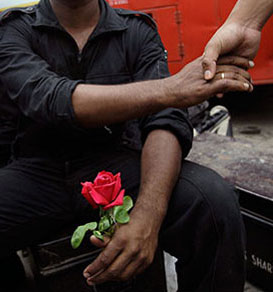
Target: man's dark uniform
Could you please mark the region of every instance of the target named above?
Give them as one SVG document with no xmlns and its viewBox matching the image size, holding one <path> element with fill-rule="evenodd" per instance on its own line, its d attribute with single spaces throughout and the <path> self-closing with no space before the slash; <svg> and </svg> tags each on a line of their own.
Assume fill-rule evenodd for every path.
<svg viewBox="0 0 273 292">
<path fill-rule="evenodd" d="M 153 21 L 146 15 L 118 9 L 113 9 L 104 1 L 100 0 L 101 14 L 99 22 L 81 53 L 74 40 L 59 24 L 48 0 L 43 0 L 36 6 L 12 11 L 2 14 L 0 36 L 0 63 L 1 103 L 5 103 L 5 98 L 12 105 L 17 126 L 16 136 L 12 146 L 13 154 L 12 162 L 0 171 L 0 257 L 39 241 L 68 224 L 88 222 L 96 215 L 80 194 L 80 182 L 93 179 L 100 170 L 121 172 L 123 185 L 127 193 L 137 197 L 140 177 L 140 152 L 133 149 L 131 139 L 124 139 L 124 130 L 128 124 L 123 123 L 90 129 L 83 129 L 77 124 L 70 97 L 78 84 L 120 84 L 144 80 L 163 78 L 169 75 L 165 51 Z M 241 291 L 244 279 L 244 251 L 243 228 L 236 196 L 233 188 L 225 183 L 219 176 L 212 171 L 184 160 L 182 170 L 170 201 L 169 209 L 160 234 L 160 243 L 165 250 L 178 258 L 177 267 L 179 286 L 180 291 Z M 167 109 L 156 114 L 140 119 L 137 123 L 141 131 L 142 143 L 152 130 L 163 129 L 173 132 L 180 142 L 184 157 L 188 154 L 192 141 L 192 130 L 185 111 L 174 109 Z"/>
</svg>

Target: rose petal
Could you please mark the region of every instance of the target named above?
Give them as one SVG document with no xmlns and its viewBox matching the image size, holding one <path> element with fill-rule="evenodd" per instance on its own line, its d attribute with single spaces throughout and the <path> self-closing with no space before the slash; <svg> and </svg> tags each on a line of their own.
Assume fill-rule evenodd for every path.
<svg viewBox="0 0 273 292">
<path fill-rule="evenodd" d="M 90 196 L 92 197 L 96 204 L 101 205 L 106 205 L 110 202 L 106 200 L 103 195 L 102 195 L 98 192 L 97 191 L 95 188 L 91 188 L 93 189 L 90 192 Z"/>
<path fill-rule="evenodd" d="M 120 177 L 121 173 L 120 172 L 118 173 L 115 175 L 114 174 L 114 179 L 116 179 Z"/>
<path fill-rule="evenodd" d="M 111 183 L 113 181 L 108 177 L 99 177 L 95 182 L 94 184 L 97 186 L 98 186 Z"/>
<path fill-rule="evenodd" d="M 110 183 L 112 184 L 107 184 L 99 186 L 94 186 L 94 188 L 98 194 L 99 193 L 102 197 L 103 196 L 105 200 L 109 203 L 114 200 L 113 195 L 115 188 L 115 182 Z"/>
<path fill-rule="evenodd" d="M 120 173 L 119 173 L 115 175 L 115 186 L 112 194 L 112 198 L 111 201 L 115 200 L 116 198 L 119 194 L 121 187 L 121 182 Z"/>
<path fill-rule="evenodd" d="M 104 207 L 103 206 L 103 210 L 107 210 L 115 206 L 118 206 L 123 205 L 123 199 L 125 192 L 124 188 L 123 190 L 121 190 L 116 199 L 112 202 Z"/>
<path fill-rule="evenodd" d="M 85 182 L 80 184 L 82 185 L 84 189 L 89 188 L 93 186 L 92 182 Z"/>
<path fill-rule="evenodd" d="M 94 185 L 101 185 L 110 183 L 114 181 L 114 177 L 112 173 L 111 172 L 101 171 L 101 173 L 100 171 L 94 181 Z"/>
<path fill-rule="evenodd" d="M 87 182 L 86 183 L 82 183 L 82 185 L 83 187 L 81 192 L 82 194 L 85 198 L 91 205 L 94 209 L 98 208 L 98 206 L 93 199 L 89 192 L 90 192 L 90 191 L 92 184 L 93 183 Z"/>
</svg>

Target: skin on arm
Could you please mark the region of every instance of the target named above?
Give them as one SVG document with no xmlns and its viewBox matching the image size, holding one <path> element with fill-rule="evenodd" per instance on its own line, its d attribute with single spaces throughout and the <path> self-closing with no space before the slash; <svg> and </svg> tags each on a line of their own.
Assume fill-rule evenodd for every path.
<svg viewBox="0 0 273 292">
<path fill-rule="evenodd" d="M 87 267 L 84 271 L 84 275 L 87 279 L 88 285 L 103 283 L 101 282 L 120 280 L 124 281 L 141 272 L 152 262 L 157 246 L 159 231 L 167 210 L 169 199 L 177 179 L 181 166 L 181 159 L 182 155 L 180 146 L 178 140 L 171 132 L 163 130 L 154 130 L 148 136 L 144 146 L 142 155 L 141 184 L 139 195 L 136 203 L 131 213 L 129 223 L 121 226 L 117 229 L 112 239 L 107 243 L 105 243 L 105 248 L 94 262 Z M 93 238 L 91 241 L 101 247 L 103 245 Z"/>
<path fill-rule="evenodd" d="M 229 17 L 229 21 L 233 22 L 237 22 L 250 28 L 261 30 L 268 19 L 272 14 L 273 12 L 273 0 L 261 0 L 257 1 L 253 0 L 239 0 L 234 7 Z"/>
<path fill-rule="evenodd" d="M 217 68 L 217 73 L 214 79 L 207 83 L 203 78 L 202 58 L 197 59 L 187 65 L 178 73 L 165 79 L 145 81 L 120 85 L 95 85 L 79 84 L 76 88 L 72 96 L 72 103 L 76 117 L 80 124 L 85 127 L 96 127 L 124 121 L 145 116 L 149 114 L 154 113 L 169 107 L 184 108 L 197 104 L 219 93 L 230 91 L 252 91 L 252 86 L 250 80 L 250 76 L 246 71 L 249 67 L 247 59 L 237 58 L 235 56 L 233 60 L 223 58 Z M 231 61 L 236 65 L 227 65 Z M 225 73 L 225 78 L 222 80 L 222 73 Z"/>
<path fill-rule="evenodd" d="M 216 63 L 220 55 L 230 54 L 247 58 L 250 60 L 250 67 L 254 66 L 253 60 L 258 51 L 261 37 L 261 31 L 264 25 L 273 12 L 273 0 L 262 0 L 258 1 L 254 0 L 239 0 L 234 7 L 226 21 L 217 31 L 206 46 L 202 64 L 204 73 L 204 77 L 206 80 L 210 80 L 214 77 L 216 70 Z"/>
</svg>

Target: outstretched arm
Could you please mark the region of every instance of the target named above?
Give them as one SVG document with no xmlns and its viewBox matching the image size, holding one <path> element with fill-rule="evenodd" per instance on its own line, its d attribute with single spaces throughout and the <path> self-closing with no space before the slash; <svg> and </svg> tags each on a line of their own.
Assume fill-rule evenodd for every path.
<svg viewBox="0 0 273 292">
<path fill-rule="evenodd" d="M 262 0 L 258 1 L 252 0 L 239 0 L 232 11 L 229 17 L 229 21 L 232 21 L 240 23 L 245 26 L 250 28 L 255 29 L 261 30 L 268 19 L 272 14 L 273 12 L 273 1 L 271 0 Z"/>
<path fill-rule="evenodd" d="M 66 125 L 75 123 L 75 119 L 84 127 L 98 127 L 145 116 L 169 107 L 184 108 L 201 102 L 219 93 L 230 91 L 247 91 L 251 88 L 249 80 L 236 73 L 238 71 L 236 67 L 231 65 L 224 68 L 226 79 L 217 77 L 209 82 L 204 82 L 203 77 L 200 58 L 187 65 L 176 75 L 159 80 L 143 81 L 120 85 L 98 85 L 84 84 L 79 80 L 71 80 L 64 76 L 60 77 L 52 71 L 50 66 L 32 50 L 30 33 L 21 24 L 19 20 L 0 28 L 1 41 L 0 46 L 0 80 L 5 86 L 9 96 L 18 106 L 23 114 L 27 117 L 44 124 Z"/>
<path fill-rule="evenodd" d="M 72 96 L 72 103 L 77 118 L 81 125 L 88 127 L 94 127 L 123 121 L 144 116 L 148 114 L 154 113 L 169 107 L 178 108 L 185 108 L 199 103 L 219 93 L 223 93 L 229 91 L 250 91 L 252 87 L 250 83 L 250 76 L 244 70 L 232 65 L 218 65 L 218 72 L 213 80 L 209 83 L 204 81 L 201 66 L 201 57 L 186 66 L 176 75 L 159 80 L 152 80 L 120 85 L 114 85 L 108 86 L 79 84 L 76 88 Z M 234 59 L 235 64 L 241 64 L 239 59 Z M 225 79 L 220 78 L 222 72 L 225 72 Z"/>
<path fill-rule="evenodd" d="M 230 54 L 247 58 L 250 60 L 250 66 L 254 66 L 253 60 L 257 53 L 259 48 L 261 33 L 261 31 L 264 25 L 273 12 L 273 0 L 262 0 L 258 1 L 254 0 L 239 0 L 233 9 L 226 21 L 217 31 L 208 43 L 205 49 L 202 65 L 203 65 L 204 77 L 206 80 L 210 80 L 214 77 L 216 70 L 216 63 L 220 55 Z"/>
</svg>

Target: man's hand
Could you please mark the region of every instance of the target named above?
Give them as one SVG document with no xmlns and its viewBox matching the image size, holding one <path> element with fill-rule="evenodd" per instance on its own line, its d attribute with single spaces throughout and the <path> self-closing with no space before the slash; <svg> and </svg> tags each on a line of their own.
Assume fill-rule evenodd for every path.
<svg viewBox="0 0 273 292">
<path fill-rule="evenodd" d="M 158 229 L 154 227 L 146 216 L 144 212 L 133 210 L 130 216 L 130 222 L 125 225 L 119 226 L 112 239 L 106 239 L 104 243 L 93 237 L 91 237 L 91 242 L 99 247 L 104 247 L 104 249 L 93 263 L 88 266 L 84 271 L 84 276 L 87 280 L 88 285 L 98 284 L 109 281 L 124 281 L 142 272 L 146 267 L 150 265 L 153 260 L 157 246 L 158 234 Z"/>
<path fill-rule="evenodd" d="M 238 23 L 225 23 L 214 35 L 211 39 L 206 46 L 204 53 L 202 62 L 204 77 L 207 80 L 211 80 L 215 76 L 216 70 L 216 64 L 219 56 L 224 55 L 231 54 L 237 56 L 243 57 L 248 59 L 250 67 L 254 66 L 253 60 L 257 53 L 259 48 L 261 35 L 260 31 L 252 28 L 248 28 Z"/>
<path fill-rule="evenodd" d="M 252 67 L 254 65 L 253 60 L 257 53 L 259 48 L 262 28 L 272 14 L 273 12 L 273 0 L 238 0 L 229 16 L 224 24 L 221 26 L 208 43 L 205 49 L 202 65 L 203 65 L 204 77 L 206 80 L 210 80 L 215 76 L 216 68 L 216 63 L 220 55 L 233 55 L 248 58 Z"/>
<path fill-rule="evenodd" d="M 90 239 L 94 244 L 100 247 L 105 247 L 97 259 L 84 270 L 84 275 L 87 279 L 89 285 L 101 283 L 106 281 L 121 280 L 126 280 L 142 272 L 153 260 L 158 242 L 158 235 L 168 207 L 168 202 L 180 171 L 182 153 L 178 139 L 170 131 L 158 129 L 150 132 L 146 140 L 142 151 L 141 166 L 141 180 L 139 194 L 135 205 L 130 214 L 130 219 L 129 223 L 119 227 L 111 240 L 103 244 L 93 237 Z"/>
<path fill-rule="evenodd" d="M 170 83 L 169 86 L 169 96 L 175 97 L 173 103 L 175 108 L 182 104 L 187 107 L 200 103 L 207 99 L 216 95 L 231 91 L 252 91 L 253 87 L 252 87 L 250 74 L 247 71 L 250 67 L 248 59 L 232 56 L 220 58 L 217 65 L 215 65 L 215 75 L 213 79 L 208 82 L 203 78 L 202 61 L 202 56 L 187 65 L 178 73 L 169 78 Z"/>
</svg>

